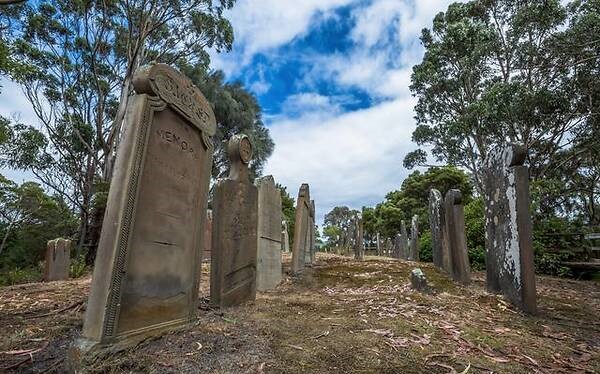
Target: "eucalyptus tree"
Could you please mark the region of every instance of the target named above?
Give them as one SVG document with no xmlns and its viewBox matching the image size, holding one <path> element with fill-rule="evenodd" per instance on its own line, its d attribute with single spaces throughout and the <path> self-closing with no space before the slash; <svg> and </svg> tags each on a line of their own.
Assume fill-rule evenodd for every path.
<svg viewBox="0 0 600 374">
<path fill-rule="evenodd" d="M 453 4 L 435 17 L 432 29 L 424 29 L 421 38 L 425 51 L 424 60 L 413 68 L 411 91 L 419 99 L 415 108 L 418 125 L 412 139 L 420 145 L 428 145 L 437 160 L 464 167 L 472 173 L 480 188 L 480 164 L 486 153 L 496 144 L 507 141 L 522 143 L 528 148 L 532 175 L 535 179 L 545 174 L 551 157 L 572 144 L 571 134 L 580 127 L 590 114 L 578 111 L 570 79 L 572 66 L 565 64 L 555 46 L 556 40 L 568 27 L 569 11 L 559 0 L 476 0 L 461 4 Z M 425 150 L 418 150 L 405 157 L 405 165 L 409 167 L 426 162 Z"/>
<path fill-rule="evenodd" d="M 94 193 L 107 189 L 120 139 L 126 106 L 131 95 L 133 74 L 139 66 L 155 61 L 180 66 L 191 66 L 206 73 L 210 60 L 207 49 L 211 48 L 217 52 L 230 50 L 233 40 L 233 29 L 222 13 L 234 5 L 234 0 L 123 0 L 91 1 L 57 0 L 25 3 L 0 7 L 0 28 L 5 31 L 1 39 L 7 47 L 11 57 L 25 64 L 28 68 L 10 77 L 21 85 L 41 126 L 30 124 L 12 123 L 8 132 L 11 146 L 3 149 L 1 160 L 4 166 L 31 171 L 46 188 L 62 196 L 80 214 L 79 246 L 86 242 Z M 246 130 L 267 135 L 260 138 L 270 140 L 260 120 L 260 107 L 251 108 L 258 119 L 252 124 L 262 128 Z M 256 171 L 260 170 L 263 161 L 257 162 Z"/>
</svg>

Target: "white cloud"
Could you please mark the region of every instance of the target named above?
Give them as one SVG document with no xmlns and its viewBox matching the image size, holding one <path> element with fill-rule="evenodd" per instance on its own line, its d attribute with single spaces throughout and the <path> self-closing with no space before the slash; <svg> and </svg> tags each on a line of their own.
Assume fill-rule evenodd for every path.
<svg viewBox="0 0 600 374">
<path fill-rule="evenodd" d="M 327 106 L 296 119 L 281 118 L 270 125 L 270 131 L 276 145 L 275 152 L 266 165 L 265 174 L 273 174 L 277 181 L 287 187 L 294 199 L 301 183 L 309 183 L 311 188 L 311 196 L 317 203 L 318 223 L 322 222 L 323 215 L 337 205 L 346 205 L 358 209 L 365 205 L 371 205 L 380 201 L 387 192 L 399 188 L 401 182 L 409 172 L 401 166 L 404 155 L 415 148 L 409 139 L 415 125 L 412 119 L 414 101 L 409 97 L 379 104 L 370 108 L 342 114 L 331 117 Z"/>
</svg>

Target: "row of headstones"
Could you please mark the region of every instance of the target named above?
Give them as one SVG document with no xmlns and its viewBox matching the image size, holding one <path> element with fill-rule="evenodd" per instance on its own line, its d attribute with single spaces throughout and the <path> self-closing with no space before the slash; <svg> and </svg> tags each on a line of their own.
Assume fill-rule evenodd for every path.
<svg viewBox="0 0 600 374">
<path fill-rule="evenodd" d="M 202 255 L 208 240 L 206 214 L 214 148 L 212 138 L 216 131 L 216 122 L 211 106 L 199 90 L 185 76 L 163 63 L 140 68 L 134 79 L 135 94 L 128 104 L 123 133 L 111 183 L 81 338 L 70 351 L 70 364 L 77 366 L 82 355 L 106 347 L 125 347 L 151 336 L 192 324 L 195 320 Z M 210 240 L 211 254 L 210 303 L 223 308 L 256 298 L 256 288 L 269 290 L 280 282 L 282 276 L 281 257 L 282 224 L 281 197 L 272 177 L 260 178 L 255 185 L 250 182 L 248 167 L 252 157 L 252 146 L 247 135 L 235 135 L 228 142 L 227 149 L 230 165 L 229 177 L 219 180 L 214 187 Z M 308 184 L 303 184 L 300 189 L 296 210 L 292 260 L 292 271 L 297 274 L 314 261 L 315 228 L 315 204 L 310 199 Z"/>
<path fill-rule="evenodd" d="M 490 292 L 502 294 L 523 311 L 530 313 L 536 313 L 536 295 L 532 231 L 530 211 L 529 182 L 528 168 L 524 164 L 526 153 L 523 147 L 515 145 L 509 145 L 490 152 L 485 162 L 484 173 L 484 189 L 486 236 L 486 273 L 487 287 Z M 432 239 L 433 260 L 436 266 L 446 271 L 456 280 L 465 284 L 470 281 L 470 267 L 467 250 L 465 231 L 464 209 L 460 190 L 449 190 L 442 202 L 441 193 L 435 189 L 430 191 L 429 208 Z"/>
<path fill-rule="evenodd" d="M 401 220 L 400 231 L 394 238 L 391 248 L 391 257 L 399 259 L 403 259 L 413 261 L 419 261 L 419 240 L 418 215 L 413 215 L 411 222 L 411 233 L 409 237 L 404 220 Z M 377 246 L 380 246 L 378 238 Z"/>
</svg>

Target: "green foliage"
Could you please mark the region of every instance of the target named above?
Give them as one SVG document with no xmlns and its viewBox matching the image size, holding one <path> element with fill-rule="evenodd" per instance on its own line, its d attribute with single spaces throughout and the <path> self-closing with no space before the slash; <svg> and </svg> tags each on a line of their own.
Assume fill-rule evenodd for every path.
<svg viewBox="0 0 600 374">
<path fill-rule="evenodd" d="M 324 235 L 327 241 L 326 246 L 331 248 L 334 247 L 349 248 L 354 239 L 353 236 L 355 226 L 354 221 L 359 212 L 346 206 L 339 206 L 334 208 L 324 216 Z"/>
<path fill-rule="evenodd" d="M 73 235 L 77 226 L 77 221 L 65 203 L 59 198 L 48 196 L 38 184 L 31 182 L 26 182 L 19 186 L 0 175 L 0 271 L 5 272 L 16 269 L 26 269 L 35 267 L 43 259 L 47 241 L 59 237 L 69 237 Z"/>
<path fill-rule="evenodd" d="M 431 235 L 431 231 L 428 229 L 422 232 L 419 239 L 419 255 L 420 261 L 427 262 L 433 262 L 432 239 Z"/>
<path fill-rule="evenodd" d="M 410 224 L 412 218 L 415 214 L 419 216 L 419 226 L 424 230 L 428 225 L 428 203 L 430 189 L 435 188 L 445 195 L 448 190 L 455 188 L 461 190 L 463 197 L 466 202 L 470 201 L 473 188 L 468 175 L 458 168 L 451 166 L 431 167 L 424 174 L 417 170 L 411 174 L 404 180 L 400 189 L 387 194 L 386 199 L 375 207 L 373 214 L 367 213 L 369 230 L 379 232 L 386 237 L 392 237 L 399 232 L 401 221 L 404 220 L 406 225 Z"/>
<path fill-rule="evenodd" d="M 86 273 L 88 269 L 85 256 L 82 256 L 84 255 L 74 258 L 71 259 L 69 274 L 70 278 L 78 278 L 82 277 Z"/>
<path fill-rule="evenodd" d="M 291 248 L 293 240 L 295 224 L 295 202 L 288 192 L 286 187 L 279 184 L 276 185 L 279 190 L 281 194 L 282 206 L 282 211 L 283 219 L 286 220 L 288 229 L 288 235 L 290 239 L 290 248 Z"/>
<path fill-rule="evenodd" d="M 40 281 L 42 274 L 39 268 L 16 268 L 0 272 L 0 286 L 7 286 L 25 283 L 29 283 L 36 282 Z"/>
<path fill-rule="evenodd" d="M 423 29 L 421 39 L 425 52 L 422 62 L 413 67 L 411 90 L 418 100 L 415 108 L 417 127 L 413 133 L 413 140 L 420 145 L 427 145 L 437 160 L 460 166 L 471 172 L 477 186 L 481 192 L 481 162 L 492 147 L 510 141 L 524 144 L 529 151 L 528 162 L 533 181 L 540 183 L 539 209 L 548 217 L 558 214 L 568 217 L 581 217 L 588 225 L 600 224 L 600 159 L 600 128 L 598 115 L 600 102 L 600 69 L 597 62 L 600 55 L 600 40 L 589 36 L 600 33 L 600 2 L 574 0 L 567 5 L 559 1 L 472 0 L 465 3 L 455 3 L 434 18 L 432 29 Z M 407 167 L 426 164 L 428 154 L 421 149 L 407 155 L 404 161 Z"/>
<path fill-rule="evenodd" d="M 464 208 L 465 220 L 465 233 L 467 241 L 468 254 L 471 266 L 474 270 L 480 270 L 485 269 L 485 229 L 485 210 L 483 198 L 479 197 L 466 204 Z"/>
</svg>

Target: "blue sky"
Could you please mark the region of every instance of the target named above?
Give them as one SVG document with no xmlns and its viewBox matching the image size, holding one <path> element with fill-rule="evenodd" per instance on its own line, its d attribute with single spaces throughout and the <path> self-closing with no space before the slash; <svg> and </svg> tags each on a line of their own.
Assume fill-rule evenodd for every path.
<svg viewBox="0 0 600 374">
<path fill-rule="evenodd" d="M 422 28 L 430 27 L 435 14 L 446 9 L 451 0 L 238 0 L 233 9 L 226 14 L 234 28 L 236 41 L 231 52 L 226 54 L 211 53 L 213 68 L 224 70 L 229 80 L 239 80 L 257 95 L 264 112 L 264 119 L 275 142 L 275 151 L 265 167 L 265 174 L 271 174 L 295 197 L 301 183 L 309 183 L 317 207 L 318 223 L 333 206 L 346 205 L 358 209 L 364 205 L 371 206 L 382 200 L 387 192 L 398 188 L 409 172 L 401 166 L 404 155 L 417 147 L 410 140 L 414 128 L 413 109 L 415 102 L 409 91 L 411 67 L 422 59 L 423 50 L 418 39 Z M 20 116 L 24 122 L 33 124 L 37 122 L 19 88 L 7 81 L 2 81 L 3 91 L 0 95 L 0 114 Z M 19 172 L 1 170 L 0 172 L 19 181 L 31 177 Z"/>
</svg>

